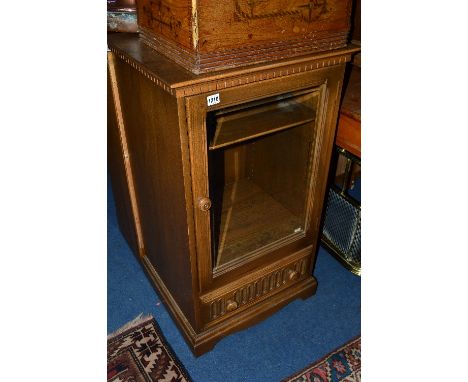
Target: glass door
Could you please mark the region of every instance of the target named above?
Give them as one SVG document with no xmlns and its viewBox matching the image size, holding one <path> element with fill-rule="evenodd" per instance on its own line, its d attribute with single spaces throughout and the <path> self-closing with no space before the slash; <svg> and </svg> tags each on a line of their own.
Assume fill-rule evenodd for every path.
<svg viewBox="0 0 468 382">
<path fill-rule="evenodd" d="M 291 93 L 209 112 L 207 116 L 207 137 L 209 192 L 212 204 L 210 211 L 212 264 L 215 270 L 235 264 L 242 263 L 253 257 L 262 255 L 304 236 L 307 229 L 308 203 L 311 184 L 310 174 L 319 92 L 311 90 Z"/>
</svg>

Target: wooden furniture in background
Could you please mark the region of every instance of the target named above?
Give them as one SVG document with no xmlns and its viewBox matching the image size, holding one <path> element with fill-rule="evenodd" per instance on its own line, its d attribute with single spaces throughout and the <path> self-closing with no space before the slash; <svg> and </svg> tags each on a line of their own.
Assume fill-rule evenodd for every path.
<svg viewBox="0 0 468 382">
<path fill-rule="evenodd" d="M 352 0 L 225 0 L 137 0 L 138 22 L 141 35 L 148 44 L 193 73 L 199 73 L 309 54 L 309 53 L 346 47 L 349 28 Z"/>
<path fill-rule="evenodd" d="M 207 352 L 221 337 L 259 321 L 294 299 L 314 294 L 317 284 L 312 275 L 335 130 L 345 63 L 350 60 L 355 46 L 309 56 L 197 76 L 179 67 L 134 36 L 127 34 L 111 34 L 109 38 L 109 116 L 108 151 L 111 176 L 121 230 L 161 295 L 191 348 L 197 355 Z"/>
<path fill-rule="evenodd" d="M 359 158 L 361 158 L 361 53 L 357 53 L 353 58 L 352 62 L 347 66 L 343 88 L 342 102 L 340 107 L 336 143 L 340 147 L 348 151 Z M 352 27 L 350 33 L 352 42 L 360 46 L 361 34 L 361 0 L 356 0 L 353 2 L 352 21 Z"/>
<path fill-rule="evenodd" d="M 360 60 L 355 58 L 356 64 L 348 64 L 345 76 L 342 100 L 339 113 L 337 132 L 335 140 L 335 144 L 358 158 L 361 158 L 361 85 L 360 66 L 358 65 Z M 337 159 L 335 175 L 335 184 L 342 184 L 345 178 L 346 168 L 350 163 L 345 156 L 339 155 Z M 360 176 L 361 169 L 360 166 L 352 166 L 349 181 L 347 186 L 352 186 L 356 178 Z"/>
<path fill-rule="evenodd" d="M 352 64 L 348 64 L 344 80 L 342 102 L 340 108 L 336 140 L 336 153 L 331 170 L 331 183 L 328 195 L 322 235 L 322 245 L 349 270 L 357 275 L 361 275 L 361 214 L 360 187 L 356 190 L 355 185 L 361 174 L 361 82 L 360 53 L 352 59 Z M 360 45 L 361 32 L 360 23 L 360 0 L 354 2 L 353 26 L 351 31 L 352 41 Z"/>
<path fill-rule="evenodd" d="M 361 68 L 356 65 L 350 65 L 350 73 L 345 84 L 343 92 L 343 100 L 340 109 L 337 134 L 336 140 L 336 144 L 360 158 L 361 156 Z"/>
</svg>

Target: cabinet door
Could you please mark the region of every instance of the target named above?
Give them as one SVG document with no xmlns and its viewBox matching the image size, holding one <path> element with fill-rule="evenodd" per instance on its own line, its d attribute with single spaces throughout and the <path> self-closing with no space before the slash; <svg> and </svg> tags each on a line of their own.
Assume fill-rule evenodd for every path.
<svg viewBox="0 0 468 382">
<path fill-rule="evenodd" d="M 280 79 L 223 90 L 219 92 L 188 97 L 186 102 L 191 156 L 198 266 L 202 289 L 220 286 L 248 272 L 270 264 L 289 254 L 305 248 L 317 240 L 318 220 L 323 200 L 323 190 L 319 190 L 325 183 L 329 159 L 328 147 L 333 136 L 340 71 L 336 68 L 298 75 L 288 79 Z M 322 144 L 327 133 L 327 145 Z"/>
</svg>

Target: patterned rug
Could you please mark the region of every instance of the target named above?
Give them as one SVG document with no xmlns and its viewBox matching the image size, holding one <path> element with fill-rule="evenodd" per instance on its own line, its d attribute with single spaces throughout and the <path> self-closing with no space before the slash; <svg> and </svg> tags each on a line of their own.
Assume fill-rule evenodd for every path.
<svg viewBox="0 0 468 382">
<path fill-rule="evenodd" d="M 312 364 L 298 373 L 290 377 L 283 380 L 282 382 L 361 382 L 361 337 L 359 336 L 337 349 L 320 360 Z"/>
<path fill-rule="evenodd" d="M 150 316 L 144 317 L 141 315 L 131 322 L 127 324 L 116 332 L 108 336 L 107 351 L 107 382 L 114 382 L 192 382 L 192 380 L 187 372 L 175 355 L 163 335 L 156 321 Z"/>
</svg>

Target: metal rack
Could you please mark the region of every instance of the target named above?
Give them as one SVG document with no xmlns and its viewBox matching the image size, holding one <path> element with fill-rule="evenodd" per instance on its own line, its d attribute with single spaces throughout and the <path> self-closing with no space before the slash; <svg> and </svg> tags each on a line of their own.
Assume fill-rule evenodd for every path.
<svg viewBox="0 0 468 382">
<path fill-rule="evenodd" d="M 336 155 L 345 157 L 346 161 L 343 179 L 340 187 L 333 183 L 329 189 L 321 240 L 322 245 L 344 265 L 349 270 L 357 275 L 361 275 L 361 205 L 360 201 L 350 195 L 349 191 L 352 186 L 352 180 L 353 166 L 361 166 L 361 159 L 340 147 L 336 146 Z"/>
</svg>

